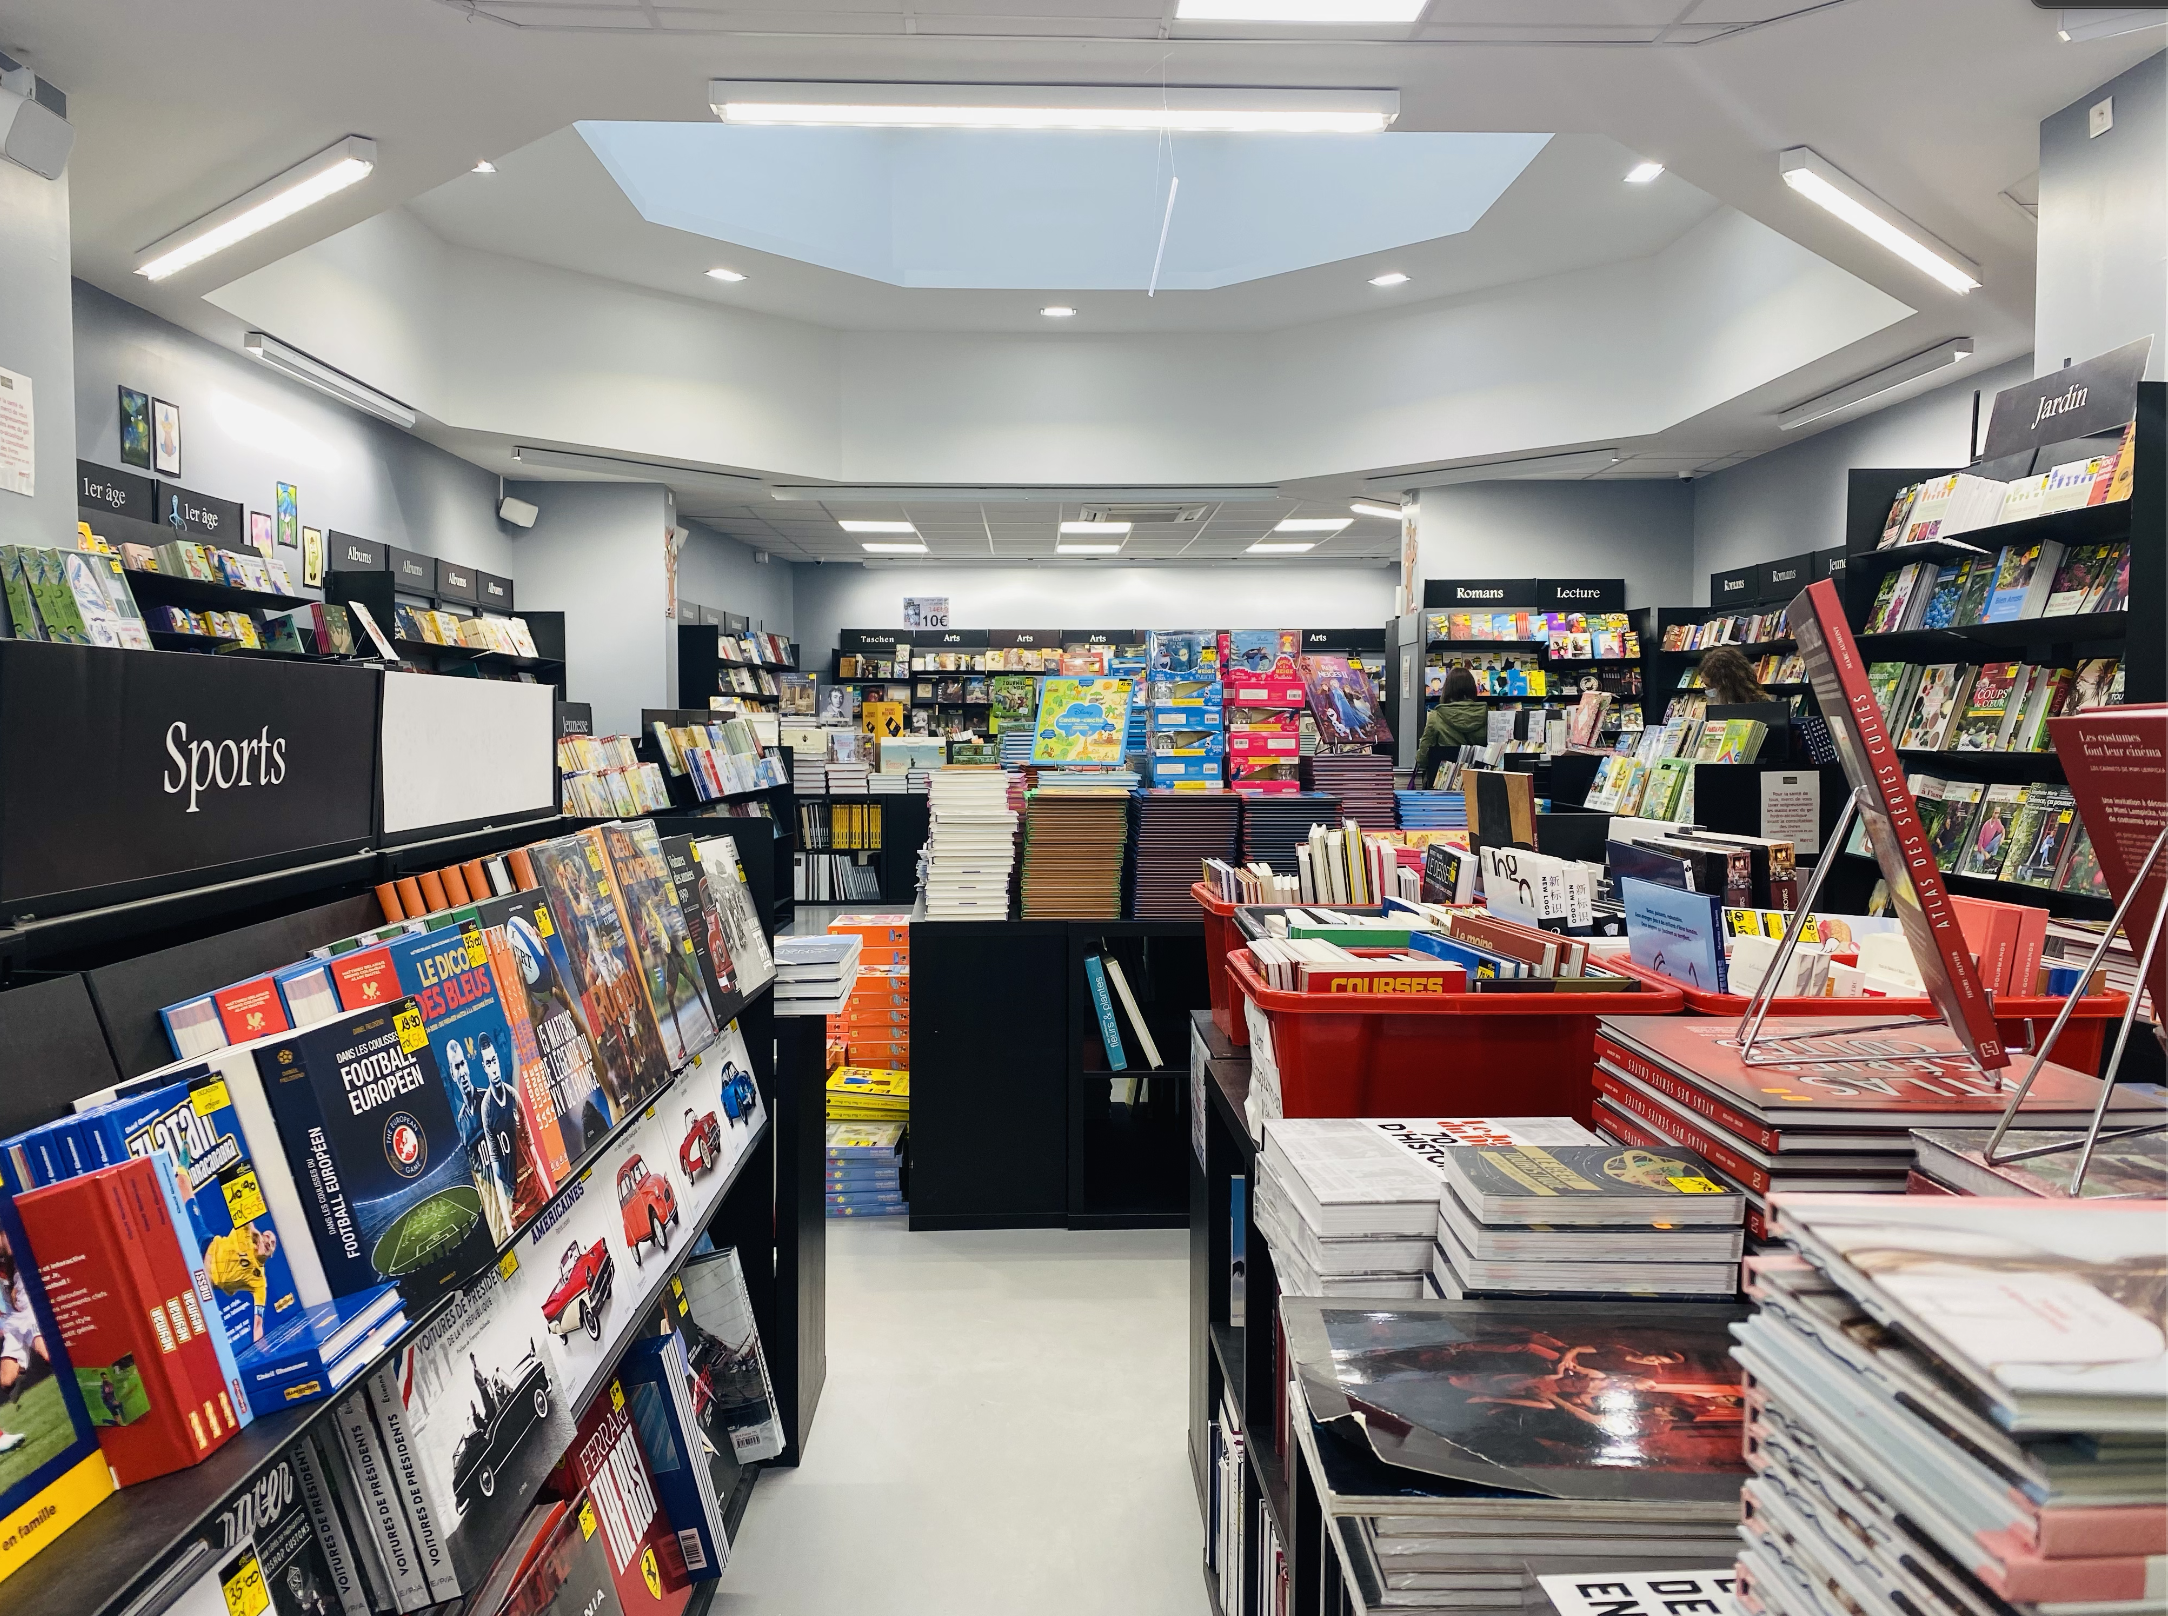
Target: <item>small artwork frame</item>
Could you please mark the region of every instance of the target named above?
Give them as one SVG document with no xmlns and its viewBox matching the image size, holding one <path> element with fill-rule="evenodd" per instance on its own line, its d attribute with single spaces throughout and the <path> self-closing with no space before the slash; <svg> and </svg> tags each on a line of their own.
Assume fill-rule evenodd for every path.
<svg viewBox="0 0 2168 1616">
<path fill-rule="evenodd" d="M 298 513 L 298 492 L 296 486 L 282 482 L 275 484 L 275 532 L 277 545 L 289 549 L 300 549 L 301 541 Z"/>
<path fill-rule="evenodd" d="M 272 558 L 275 543 L 273 518 L 270 513 L 250 511 L 248 515 L 249 535 L 252 547 L 267 559 Z"/>
<path fill-rule="evenodd" d="M 151 415 L 153 454 L 153 468 L 161 477 L 176 477 L 182 475 L 181 415 L 178 405 L 154 398 L 151 403 Z"/>
<path fill-rule="evenodd" d="M 304 584 L 308 587 L 322 588 L 324 578 L 324 550 L 322 534 L 317 528 L 305 527 L 301 531 L 301 544 L 304 578 Z"/>
<path fill-rule="evenodd" d="M 152 470 L 153 460 L 151 417 L 151 400 L 149 394 L 121 385 L 118 389 L 119 457 L 122 465 L 143 470 Z"/>
</svg>

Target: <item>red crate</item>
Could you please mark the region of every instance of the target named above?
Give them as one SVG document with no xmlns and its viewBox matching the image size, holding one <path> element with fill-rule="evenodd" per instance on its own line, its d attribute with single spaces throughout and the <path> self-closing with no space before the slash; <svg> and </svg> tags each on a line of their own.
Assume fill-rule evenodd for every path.
<svg viewBox="0 0 2168 1616">
<path fill-rule="evenodd" d="M 1204 945 L 1211 1011 L 1215 1026 L 1237 1047 L 1247 1046 L 1249 1039 L 1244 1019 L 1231 1008 L 1231 997 L 1226 970 L 1226 957 L 1230 950 L 1247 946 L 1233 916 L 1238 905 L 1221 900 L 1214 886 L 1201 880 L 1192 884 L 1192 892 L 1203 912 Z"/>
<path fill-rule="evenodd" d="M 2129 1003 L 2126 995 L 2109 993 L 2081 997 L 2052 1054 L 2055 1063 L 2085 1073 L 2096 1074 L 2103 1054 L 2105 1024 L 2121 1019 Z M 1849 1017 L 1915 1016 L 1940 1020 L 1940 1010 L 1926 997 L 1871 997 L 1849 998 L 1778 996 L 1771 1001 L 1770 1016 Z M 2036 1049 L 2064 1005 L 2060 997 L 1991 995 L 2001 1039 L 2013 1056 Z M 1607 961 L 1608 967 L 1684 994 L 1686 1013 L 1737 1019 L 1747 1013 L 1748 996 L 1696 989 L 1619 956 Z"/>
<path fill-rule="evenodd" d="M 1571 1116 L 1588 1125 L 1595 1092 L 1589 1081 L 1597 1019 L 1606 1015 L 1652 1015 L 1678 1012 L 1685 1000 L 1675 986 L 1620 993 L 1466 993 L 1379 1002 L 1357 996 L 1283 992 L 1266 987 L 1242 949 L 1225 956 L 1232 1016 L 1240 1023 L 1244 999 L 1255 1002 L 1271 1027 L 1283 1109 L 1286 1116 L 1406 1116 L 1410 1115 Z"/>
</svg>

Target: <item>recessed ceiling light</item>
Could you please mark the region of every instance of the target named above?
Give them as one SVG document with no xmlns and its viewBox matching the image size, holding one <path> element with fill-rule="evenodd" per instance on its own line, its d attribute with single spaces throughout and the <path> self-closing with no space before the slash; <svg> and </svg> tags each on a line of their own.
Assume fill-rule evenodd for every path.
<svg viewBox="0 0 2168 1616">
<path fill-rule="evenodd" d="M 1419 20 L 1428 0 L 1178 0 L 1176 21 L 1205 21 L 1310 24 L 1409 23 Z"/>
<path fill-rule="evenodd" d="M 480 174 L 494 174 L 497 170 L 493 163 L 485 159 L 477 162 L 471 171 Z"/>
<path fill-rule="evenodd" d="M 1059 524 L 1059 531 L 1064 534 L 1099 535 L 1126 534 L 1131 531 L 1132 523 L 1125 521 L 1064 521 Z"/>
<path fill-rule="evenodd" d="M 915 524 L 909 521 L 869 520 L 839 520 L 838 525 L 844 532 L 857 534 L 876 533 L 897 533 L 916 534 Z"/>
<path fill-rule="evenodd" d="M 1073 317 L 1077 312 L 1074 307 L 1063 305 L 1050 305 L 1042 308 L 1040 312 L 1044 317 L 1053 318 L 1066 318 Z"/>
<path fill-rule="evenodd" d="M 1374 517 L 1396 521 L 1403 519 L 1403 507 L 1374 500 L 1361 499 L 1351 502 L 1350 509 L 1357 515 Z"/>
<path fill-rule="evenodd" d="M 734 124 L 1229 132 L 1377 133 L 1399 116 L 1398 91 L 1127 86 L 1070 86 L 752 82 L 716 80 L 710 84 L 710 106 L 724 122 Z"/>
<path fill-rule="evenodd" d="M 1338 518 L 1288 518 L 1276 523 L 1273 531 L 1280 533 L 1313 532 L 1318 533 L 1336 533 L 1350 525 L 1353 518 L 1342 517 Z"/>
<path fill-rule="evenodd" d="M 138 264 L 135 272 L 157 282 L 253 235 L 366 178 L 373 170 L 376 156 L 374 142 L 366 137 L 350 136 L 151 246 Z"/>
<path fill-rule="evenodd" d="M 861 549 L 871 553 L 912 554 L 927 554 L 927 546 L 922 542 L 884 541 L 862 541 Z"/>
<path fill-rule="evenodd" d="M 1254 554 L 1306 553 L 1315 547 L 1314 541 L 1296 542 L 1283 542 L 1259 541 L 1249 546 L 1245 553 Z"/>
<path fill-rule="evenodd" d="M 1648 184 L 1666 172 L 1663 164 L 1651 161 L 1645 161 L 1634 166 L 1625 177 L 1626 184 Z"/>
<path fill-rule="evenodd" d="M 1780 154 L 1780 175 L 1796 193 L 1822 207 L 1955 292 L 1963 294 L 1981 285 L 1974 263 L 1951 250 L 1809 148 L 1796 146 Z"/>
<path fill-rule="evenodd" d="M 1057 542 L 1057 553 L 1064 554 L 1094 555 L 1115 554 L 1120 552 L 1123 547 L 1121 543 L 1081 543 L 1073 542 Z"/>
<path fill-rule="evenodd" d="M 1403 272 L 1391 271 L 1369 279 L 1369 284 L 1376 287 L 1385 288 L 1394 287 L 1407 283 L 1409 276 Z"/>
<path fill-rule="evenodd" d="M 722 282 L 733 283 L 745 281 L 746 277 L 743 273 L 726 267 L 718 266 L 705 272 L 708 277 Z"/>
</svg>

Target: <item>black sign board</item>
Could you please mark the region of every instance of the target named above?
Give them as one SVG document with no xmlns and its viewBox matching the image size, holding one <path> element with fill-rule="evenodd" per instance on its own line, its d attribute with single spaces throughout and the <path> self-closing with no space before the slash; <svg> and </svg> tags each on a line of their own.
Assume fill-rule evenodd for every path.
<svg viewBox="0 0 2168 1616">
<path fill-rule="evenodd" d="M 1536 610 L 1538 582 L 1535 578 L 1489 578 L 1485 579 L 1433 579 L 1424 581 L 1424 608 L 1455 610 Z"/>
<path fill-rule="evenodd" d="M 501 612 L 511 612 L 514 603 L 513 580 L 483 571 L 476 570 L 473 575 L 476 583 L 478 603 L 486 609 Z"/>
<path fill-rule="evenodd" d="M 1003 649 L 1020 648 L 1058 649 L 1062 643 L 1062 630 L 989 630 L 987 643 L 990 647 Z"/>
<path fill-rule="evenodd" d="M 77 464 L 78 480 L 78 505 L 84 511 L 125 517 L 153 524 L 159 520 L 157 485 L 154 480 L 126 470 L 110 469 L 79 460 Z"/>
<path fill-rule="evenodd" d="M 948 628 L 913 630 L 911 642 L 913 648 L 934 651 L 983 650 L 990 645 L 990 631 L 983 629 L 960 629 Z"/>
<path fill-rule="evenodd" d="M 435 558 L 393 546 L 387 546 L 388 566 L 393 575 L 395 589 L 411 594 L 435 595 L 437 582 Z"/>
<path fill-rule="evenodd" d="M 1300 631 L 1302 652 L 1383 650 L 1386 646 L 1386 629 L 1380 627 L 1375 629 L 1304 629 Z"/>
<path fill-rule="evenodd" d="M 331 571 L 356 571 L 379 572 L 389 569 L 389 547 L 381 543 L 366 540 L 354 535 L 332 530 L 327 537 L 327 565 Z"/>
<path fill-rule="evenodd" d="M 554 706 L 556 725 L 555 733 L 558 738 L 575 735 L 591 735 L 593 731 L 592 706 L 588 703 L 558 701 Z"/>
<path fill-rule="evenodd" d="M 1762 563 L 1755 569 L 1757 597 L 1764 604 L 1785 604 L 1815 580 L 1814 554 L 1810 552 L 1777 561 Z"/>
<path fill-rule="evenodd" d="M 1759 603 L 1759 588 L 1756 567 L 1749 566 L 1710 574 L 1710 605 L 1715 608 L 1739 607 Z"/>
<path fill-rule="evenodd" d="M 2138 384 L 2143 378 L 2153 339 L 2150 335 L 2111 352 L 1999 392 L 1994 399 L 1982 458 L 1994 460 L 2077 438 L 2116 431 L 2135 417 Z"/>
<path fill-rule="evenodd" d="M 742 635 L 751 632 L 751 621 L 748 616 L 725 612 L 718 614 L 716 619 L 727 632 L 738 635 Z"/>
<path fill-rule="evenodd" d="M 1623 578 L 1537 579 L 1537 610 L 1548 612 L 1616 613 L 1626 610 L 1626 587 Z"/>
<path fill-rule="evenodd" d="M 235 550 L 249 549 L 243 507 L 237 502 L 221 500 L 168 483 L 157 483 L 156 521 L 175 532 L 173 536 L 204 540 Z"/>
<path fill-rule="evenodd" d="M 1812 552 L 1808 579 L 1809 583 L 1841 575 L 1846 552 L 1843 546 Z"/>
<path fill-rule="evenodd" d="M 910 640 L 903 632 L 894 630 L 867 631 L 855 630 L 841 630 L 838 636 L 839 650 L 846 654 L 881 653 L 892 651 L 898 644 L 909 644 Z"/>
<path fill-rule="evenodd" d="M 6 641 L 0 652 L 0 908 L 11 921 L 27 913 L 50 914 L 208 882 L 364 847 L 374 833 L 379 673 L 325 665 Z"/>
<path fill-rule="evenodd" d="M 453 563 L 439 558 L 436 564 L 436 592 L 441 598 L 466 603 L 475 603 L 478 599 L 475 570 L 462 564 Z"/>
<path fill-rule="evenodd" d="M 1091 647 L 1142 644 L 1146 638 L 1146 631 L 1139 629 L 1065 629 L 1060 632 L 1064 646 Z"/>
</svg>

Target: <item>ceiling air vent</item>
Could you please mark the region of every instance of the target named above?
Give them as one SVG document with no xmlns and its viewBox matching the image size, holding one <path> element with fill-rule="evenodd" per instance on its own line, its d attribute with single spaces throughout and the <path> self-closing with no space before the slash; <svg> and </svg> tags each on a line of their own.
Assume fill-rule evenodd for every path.
<svg viewBox="0 0 2168 1616">
<path fill-rule="evenodd" d="M 1212 509 L 1207 503 L 1189 504 L 1087 504 L 1082 507 L 1082 519 L 1088 522 L 1129 523 L 1134 527 L 1192 525 L 1201 524 Z"/>
</svg>

